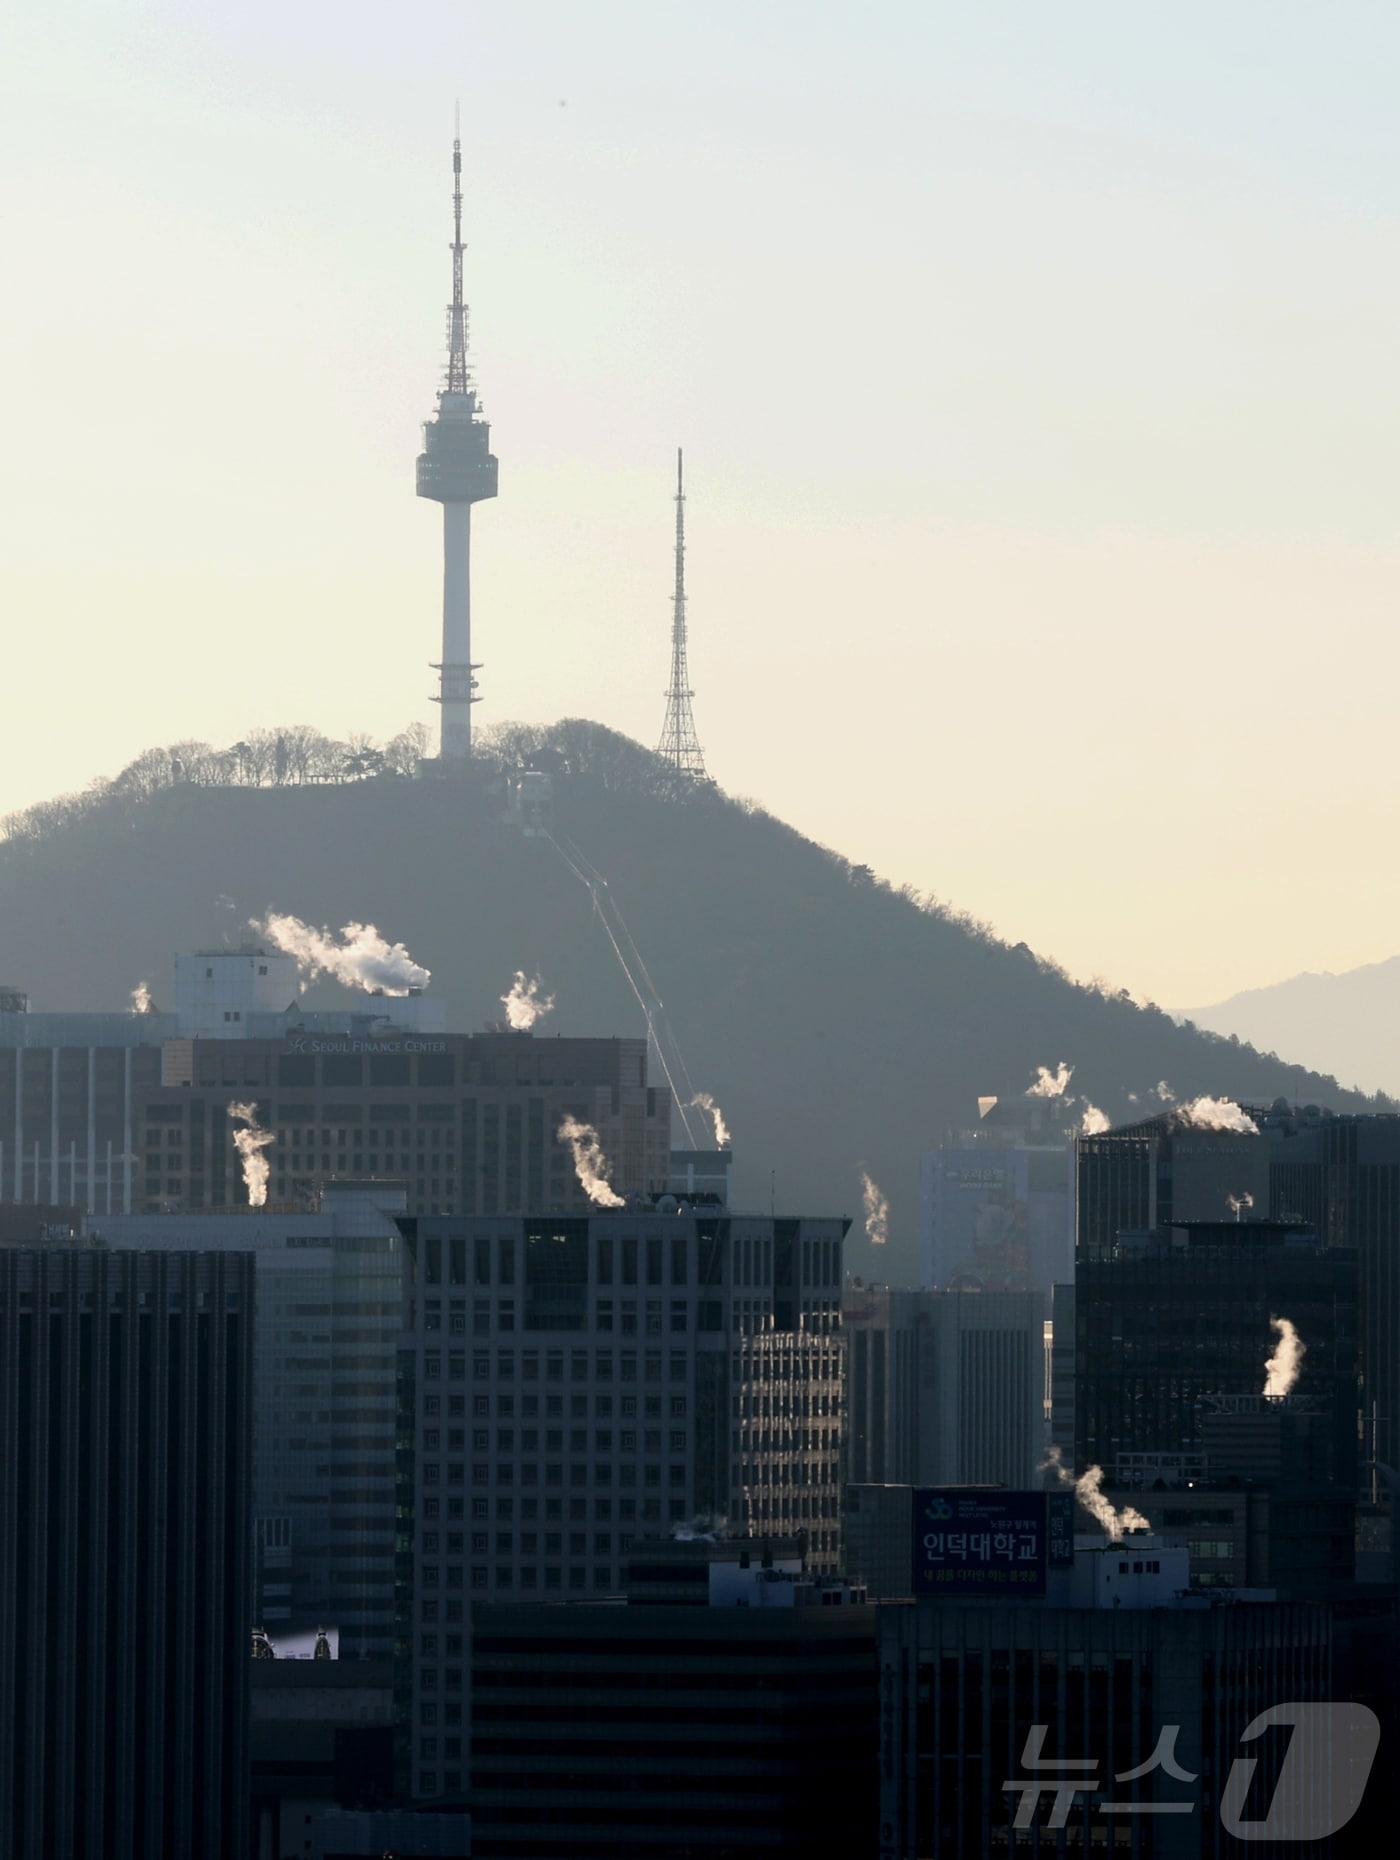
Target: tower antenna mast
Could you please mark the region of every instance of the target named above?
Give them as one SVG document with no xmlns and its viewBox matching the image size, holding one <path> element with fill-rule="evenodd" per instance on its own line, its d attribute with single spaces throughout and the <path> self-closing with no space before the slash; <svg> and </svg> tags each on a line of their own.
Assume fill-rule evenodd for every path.
<svg viewBox="0 0 1400 1860">
<path fill-rule="evenodd" d="M 671 680 L 667 695 L 667 705 L 658 752 L 671 766 L 674 776 L 690 783 L 704 783 L 708 778 L 692 710 L 692 692 L 689 687 L 685 582 L 685 503 L 682 450 L 678 448 L 675 535 L 675 572 L 673 601 Z"/>
<path fill-rule="evenodd" d="M 452 300 L 449 308 L 447 393 L 466 394 L 468 386 L 467 359 L 467 315 L 464 299 L 463 265 L 460 114 L 460 104 L 454 109 L 453 184 Z"/>
</svg>

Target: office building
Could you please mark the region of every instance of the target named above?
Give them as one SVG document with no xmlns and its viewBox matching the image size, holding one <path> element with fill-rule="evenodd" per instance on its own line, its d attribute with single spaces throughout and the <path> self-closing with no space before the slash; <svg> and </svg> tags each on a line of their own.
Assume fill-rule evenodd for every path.
<svg viewBox="0 0 1400 1860">
<path fill-rule="evenodd" d="M 1224 1221 L 1236 1204 L 1260 1217 L 1270 1214 L 1270 1111 L 1254 1106 L 1245 1108 L 1255 1131 L 1201 1127 L 1176 1109 L 1075 1142 L 1076 1260 L 1109 1255 L 1121 1233 L 1163 1232 L 1174 1224 Z"/>
<path fill-rule="evenodd" d="M 1307 1222 L 1331 1245 L 1354 1249 L 1358 1258 L 1359 1333 L 1358 1342 L 1362 1410 L 1367 1456 L 1393 1470 L 1400 1469 L 1400 1115 L 1332 1117 L 1309 1107 L 1281 1120 L 1271 1150 L 1271 1177 L 1274 1211 Z"/>
<path fill-rule="evenodd" d="M 406 1218 L 411 1320 L 400 1374 L 405 1416 L 400 1513 L 405 1647 L 413 1650 L 404 1696 L 419 1738 L 426 1711 L 460 1746 L 450 1759 L 415 1766 L 412 1793 L 427 1798 L 460 1789 L 467 1608 L 479 1602 L 616 1595 L 633 1540 L 674 1527 L 716 1525 L 749 1537 L 802 1532 L 812 1569 L 829 1575 L 839 1568 L 842 1342 L 839 1311 L 845 1221 L 678 1211 L 665 1196 L 647 1211 L 465 1220 Z"/>
<path fill-rule="evenodd" d="M 1034 1483 L 1045 1452 L 1045 1300 L 1039 1292 L 910 1291 L 851 1282 L 842 1299 L 847 1352 L 845 1477 L 848 1482 L 928 1485 L 991 1482 L 1017 1487 Z"/>
<path fill-rule="evenodd" d="M 296 964 L 280 953 L 253 944 L 246 949 L 196 952 L 175 959 L 175 1011 L 162 1011 L 146 1001 L 138 1012 L 35 1012 L 23 990 L 0 987 L 0 1202 L 64 1204 L 95 1214 L 158 1208 L 185 1192 L 185 1150 L 178 1170 L 163 1167 L 177 1149 L 158 1114 L 153 1134 L 146 1129 L 144 1105 L 166 1078 L 192 1079 L 194 1042 L 217 1037 L 223 1040 L 380 1042 L 413 1039 L 441 1031 L 441 1003 L 417 993 L 396 997 L 360 992 L 349 1009 L 311 1011 L 300 1006 Z"/>
<path fill-rule="evenodd" d="M 921 1247 L 924 1285 L 945 1289 L 1048 1294 L 1052 1284 L 1070 1273 L 1074 1246 L 1074 1183 L 1073 1124 L 1062 1099 L 1022 1095 L 979 1099 L 979 1119 L 973 1127 L 949 1133 L 941 1146 L 921 1158 L 920 1189 Z"/>
<path fill-rule="evenodd" d="M 169 1042 L 163 1052 L 162 1084 L 142 1097 L 137 1120 L 137 1205 L 144 1210 L 219 1208 L 247 1201 L 227 1107 L 231 1101 L 251 1102 L 274 1142 L 264 1151 L 270 1170 L 268 1197 L 278 1204 L 313 1195 L 332 1179 L 394 1177 L 405 1181 L 412 1213 L 509 1214 L 544 1208 L 585 1211 L 590 1205 L 558 1129 L 567 1113 L 596 1129 L 616 1193 L 654 1193 L 666 1185 L 670 1163 L 670 1096 L 647 1083 L 647 1043 L 639 1039 L 538 1038 L 524 1032 L 422 1035 L 387 1027 L 373 1033 L 290 1033 L 278 1038 Z"/>
<path fill-rule="evenodd" d="M 102 1860 L 245 1859 L 247 1849 L 247 1700 L 249 1640 L 252 1259 L 246 1254 L 136 1253 L 57 1245 L 44 1249 L 0 1249 L 0 1569 L 0 1851 L 7 1855 L 102 1856 Z"/>
<path fill-rule="evenodd" d="M 1203 1416 L 1210 1401 L 1261 1396 L 1279 1339 L 1270 1319 L 1289 1319 L 1305 1347 L 1295 1393 L 1323 1416 L 1313 1425 L 1320 1482 L 1351 1495 L 1357 1484 L 1356 1254 L 1350 1248 L 1325 1248 L 1309 1230 L 1284 1222 L 1250 1220 L 1173 1225 L 1163 1234 L 1122 1238 L 1110 1256 L 1083 1256 L 1076 1267 L 1074 1306 L 1076 1334 L 1075 1465 L 1103 1467 L 1110 1485 L 1137 1483 L 1138 1457 L 1203 1451 Z"/>
<path fill-rule="evenodd" d="M 356 1661 L 316 1657 L 264 1658 L 250 1660 L 250 1784 L 253 1854 L 277 1857 L 304 1853 L 315 1826 L 338 1810 L 381 1811 L 392 1804 L 394 1777 L 394 1700 L 391 1661 Z"/>
<path fill-rule="evenodd" d="M 495 1605 L 474 1609 L 471 1636 L 471 1805 L 474 1860 L 588 1860 L 625 1854 L 645 1860 L 748 1860 L 756 1856 L 865 1855 L 875 1845 L 877 1709 L 874 1612 L 842 1584 L 807 1578 L 797 1546 L 748 1541 L 636 1544 L 626 1604 L 541 1608 Z M 444 1742 L 428 1731 L 429 1749 Z"/>
<path fill-rule="evenodd" d="M 198 1215 L 102 1216 L 88 1223 L 89 1233 L 108 1248 L 250 1252 L 256 1262 L 253 1422 L 256 1623 L 278 1649 L 309 1648 L 319 1627 L 337 1630 L 339 1659 L 390 1658 L 394 1642 L 394 1537 L 397 1348 L 403 1324 L 403 1245 L 394 1217 L 406 1207 L 402 1186 L 346 1183 L 326 1188 L 318 1210 L 290 1213 L 242 1208 Z"/>
<path fill-rule="evenodd" d="M 1161 1860 L 1213 1860 L 1240 1847 L 1226 1821 L 1263 1816 L 1281 1765 L 1281 1745 L 1239 1742 L 1255 1715 L 1286 1702 L 1322 1702 L 1349 1696 L 1334 1657 L 1334 1615 L 1329 1606 L 1236 1599 L 1213 1607 L 1187 1586 L 1186 1553 L 1143 1535 L 1115 1544 L 1081 1538 L 1072 1568 L 1038 1601 L 922 1599 L 882 1605 L 877 1612 L 881 1694 L 881 1797 L 878 1853 L 882 1860 L 985 1860 L 1010 1853 L 1057 1855 L 1109 1852 Z M 1304 1800 L 1327 1804 L 1333 1751 L 1310 1746 L 1300 1752 Z M 1257 1793 L 1242 1814 L 1226 1793 L 1237 1757 L 1258 1759 Z M 1180 1776 L 1162 1766 L 1161 1739 Z"/>
</svg>

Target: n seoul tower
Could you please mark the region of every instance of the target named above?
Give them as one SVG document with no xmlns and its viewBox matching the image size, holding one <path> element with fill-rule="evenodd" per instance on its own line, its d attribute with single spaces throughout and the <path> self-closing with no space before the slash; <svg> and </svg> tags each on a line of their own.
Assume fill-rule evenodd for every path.
<svg viewBox="0 0 1400 1860">
<path fill-rule="evenodd" d="M 424 450 L 416 462 L 416 494 L 444 505 L 444 554 L 442 660 L 432 667 L 439 672 L 439 690 L 433 700 L 441 705 L 440 755 L 443 763 L 465 765 L 471 749 L 471 706 L 476 700 L 476 666 L 471 659 L 470 614 L 471 505 L 497 495 L 499 463 L 489 450 L 489 425 L 482 417 L 467 361 L 468 319 L 463 296 L 463 259 L 460 124 L 453 142 L 452 300 L 448 312 L 448 366 L 445 386 L 439 391 L 437 414 L 424 424 Z"/>
</svg>

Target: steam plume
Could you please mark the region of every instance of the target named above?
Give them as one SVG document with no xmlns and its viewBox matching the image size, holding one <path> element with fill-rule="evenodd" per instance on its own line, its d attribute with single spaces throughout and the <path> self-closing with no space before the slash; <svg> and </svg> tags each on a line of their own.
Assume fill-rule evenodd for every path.
<svg viewBox="0 0 1400 1860">
<path fill-rule="evenodd" d="M 1259 1135 L 1258 1125 L 1232 1100 L 1202 1096 L 1178 1107 L 1177 1115 L 1193 1128 Z"/>
<path fill-rule="evenodd" d="M 1094 1136 L 1106 1133 L 1111 1127 L 1110 1119 L 1098 1107 L 1085 1100 L 1085 1108 L 1080 1125 L 1080 1134 L 1087 1136 Z"/>
<path fill-rule="evenodd" d="M 136 1015 L 144 1015 L 154 1012 L 154 1003 L 148 983 L 143 980 L 130 993 L 130 1011 Z"/>
<path fill-rule="evenodd" d="M 1155 1095 L 1164 1103 L 1175 1103 L 1175 1094 L 1167 1081 L 1163 1079 L 1158 1081 L 1154 1089 Z"/>
<path fill-rule="evenodd" d="M 1238 1221 L 1243 1212 L 1253 1208 L 1254 1204 L 1254 1196 L 1247 1191 L 1238 1196 L 1231 1194 L 1227 1195 L 1227 1205 Z"/>
<path fill-rule="evenodd" d="M 303 976 L 303 988 L 325 973 L 349 987 L 401 996 L 428 983 L 431 973 L 414 961 L 402 943 L 388 944 L 373 924 L 347 923 L 338 936 L 327 929 L 316 929 L 291 914 L 269 912 L 264 920 L 250 920 L 251 926 L 279 949 L 295 958 Z"/>
<path fill-rule="evenodd" d="M 270 1165 L 263 1152 L 274 1140 L 274 1133 L 258 1125 L 256 1104 L 233 1101 L 227 1105 L 227 1115 L 246 1126 L 233 1132 L 233 1143 L 241 1159 L 243 1178 L 250 1207 L 260 1207 L 266 1204 Z"/>
<path fill-rule="evenodd" d="M 608 1179 L 608 1166 L 595 1129 L 566 1113 L 558 1128 L 558 1139 L 570 1145 L 578 1181 L 590 1200 L 598 1207 L 617 1208 L 625 1206 L 624 1198 L 613 1189 Z"/>
<path fill-rule="evenodd" d="M 1130 1504 L 1117 1510 L 1102 1492 L 1103 1469 L 1095 1464 L 1077 1478 L 1064 1466 L 1059 1446 L 1052 1446 L 1041 1470 L 1052 1469 L 1061 1485 L 1073 1489 L 1078 1501 L 1093 1518 L 1110 1541 L 1119 1542 L 1127 1531 L 1150 1530 L 1150 1522 Z"/>
<path fill-rule="evenodd" d="M 1054 1072 L 1042 1064 L 1036 1067 L 1036 1080 L 1028 1087 L 1025 1095 L 1046 1098 L 1058 1098 L 1063 1096 L 1072 1077 L 1074 1068 L 1062 1060 Z"/>
<path fill-rule="evenodd" d="M 724 1149 L 730 1146 L 730 1132 L 723 1114 L 713 1096 L 704 1092 L 697 1092 L 690 1102 L 691 1106 L 705 1111 L 712 1119 L 715 1143 L 718 1148 Z"/>
<path fill-rule="evenodd" d="M 1289 1319 L 1272 1316 L 1269 1321 L 1279 1340 L 1273 1355 L 1266 1360 L 1266 1381 L 1263 1393 L 1266 1398 L 1281 1399 L 1291 1393 L 1298 1379 L 1306 1349 L 1294 1325 Z"/>
<path fill-rule="evenodd" d="M 669 1534 L 672 1541 L 683 1542 L 716 1542 L 726 1526 L 728 1520 L 721 1514 L 701 1514 L 691 1519 L 673 1524 Z"/>
<path fill-rule="evenodd" d="M 541 994 L 541 982 L 538 976 L 527 979 L 523 970 L 516 970 L 510 991 L 500 997 L 509 1026 L 516 1030 L 529 1030 L 554 1008 L 555 996 Z"/>
<path fill-rule="evenodd" d="M 869 1174 L 862 1170 L 862 1188 L 865 1228 L 867 1239 L 871 1244 L 883 1246 L 888 1242 L 889 1203 Z"/>
</svg>

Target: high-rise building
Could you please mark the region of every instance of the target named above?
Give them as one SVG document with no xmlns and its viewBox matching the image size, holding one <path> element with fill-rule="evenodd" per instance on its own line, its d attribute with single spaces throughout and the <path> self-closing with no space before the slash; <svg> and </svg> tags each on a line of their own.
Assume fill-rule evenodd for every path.
<svg viewBox="0 0 1400 1860">
<path fill-rule="evenodd" d="M 199 1215 L 101 1216 L 88 1225 L 107 1248 L 251 1252 L 256 1262 L 253 1416 L 255 1620 L 277 1647 L 311 1646 L 319 1627 L 337 1631 L 339 1659 L 390 1658 L 395 1643 L 394 1543 L 397 1348 L 403 1325 L 403 1244 L 393 1217 L 405 1210 L 402 1186 L 346 1183 L 326 1188 L 318 1211 L 293 1212 L 232 1209 Z"/>
<path fill-rule="evenodd" d="M 846 1480 L 856 1483 L 960 1484 L 1001 1483 L 1016 1487 L 1033 1484 L 1045 1450 L 1044 1299 L 1039 1292 L 910 1291 L 853 1282 L 844 1290 L 842 1322 L 846 1337 Z"/>
<path fill-rule="evenodd" d="M 247 1253 L 141 1253 L 56 1245 L 46 1249 L 0 1249 L 0 1572 L 0 1854 L 102 1856 L 102 1860 L 167 1860 L 172 1854 L 238 1860 L 246 1856 L 253 1264 Z"/>
<path fill-rule="evenodd" d="M 49 1014 L 29 1011 L 25 997 L 12 991 L 0 998 L 0 1202 L 69 1204 L 92 1212 L 131 1209 L 138 1194 L 136 1141 L 142 1096 L 160 1084 L 162 1042 L 176 1031 L 174 1016 L 149 1014 Z"/>
<path fill-rule="evenodd" d="M 980 1099 L 977 1126 L 949 1133 L 940 1147 L 925 1153 L 920 1162 L 920 1220 L 924 1284 L 942 1289 L 1009 1292 L 1039 1291 L 1047 1295 L 1054 1280 L 1066 1277 L 1072 1265 L 1074 1228 L 1072 1127 L 1061 1098 L 1022 1096 Z"/>
<path fill-rule="evenodd" d="M 287 1032 L 283 1037 L 167 1043 L 161 1084 L 144 1092 L 135 1119 L 137 1209 L 149 1211 L 218 1208 L 247 1202 L 228 1104 L 249 1101 L 273 1140 L 266 1150 L 269 1200 L 280 1204 L 314 1194 L 327 1182 L 349 1178 L 402 1179 L 414 1213 L 497 1214 L 541 1209 L 584 1210 L 590 1205 L 558 1127 L 567 1113 L 596 1129 L 616 1192 L 642 1194 L 664 1188 L 670 1166 L 670 1095 L 647 1082 L 647 1043 L 641 1039 L 544 1038 L 521 1032 L 421 1035 L 387 1029 L 371 1036 Z"/>
<path fill-rule="evenodd" d="M 1237 1597 L 1214 1607 L 1188 1588 L 1185 1552 L 1143 1535 L 1118 1544 L 1081 1540 L 1073 1566 L 1041 1601 L 918 1599 L 877 1608 L 881 1695 L 880 1860 L 988 1860 L 1010 1853 L 1064 1856 L 1100 1852 L 1174 1860 L 1215 1860 L 1240 1848 L 1239 1828 L 1266 1815 L 1282 1765 L 1283 1740 L 1242 1743 L 1242 1735 L 1260 1713 L 1350 1698 L 1347 1674 L 1334 1662 L 1335 1615 L 1327 1604 L 1288 1604 Z M 1301 1803 L 1344 1814 L 1352 1781 L 1345 1758 L 1355 1755 L 1360 1783 L 1366 1781 L 1365 1719 L 1359 1718 L 1344 1753 L 1325 1736 L 1290 1750 Z M 1255 1851 L 1359 1851 L 1270 1845 Z"/>
<path fill-rule="evenodd" d="M 453 1760 L 414 1758 L 409 1786 L 418 1798 L 459 1791 L 469 1609 L 479 1602 L 616 1595 L 633 1540 L 685 1524 L 700 1529 L 721 1519 L 742 1536 L 803 1533 L 810 1567 L 831 1574 L 839 1567 L 842 1343 L 839 1308 L 845 1221 L 694 1212 L 663 1198 L 649 1210 L 568 1216 L 403 1220 L 412 1286 L 401 1376 L 404 1448 L 400 1458 L 404 1697 L 414 1741 L 447 1730 L 458 1744 Z"/>
<path fill-rule="evenodd" d="M 1101 1465 L 1110 1485 L 1135 1483 L 1141 1469 L 1137 1457 L 1202 1450 L 1204 1416 L 1211 1401 L 1260 1397 L 1267 1383 L 1266 1364 L 1280 1345 L 1273 1319 L 1291 1322 L 1305 1348 L 1295 1392 L 1319 1408 L 1320 1483 L 1353 1496 L 1357 1485 L 1356 1253 L 1348 1248 L 1324 1248 L 1315 1234 L 1286 1222 L 1214 1221 L 1171 1226 L 1166 1233 L 1121 1240 L 1111 1255 L 1080 1258 L 1075 1277 L 1076 1370 L 1074 1459 L 1078 1468 Z"/>
<path fill-rule="evenodd" d="M 1400 1117 L 1394 1114 L 1336 1117 L 1308 1110 L 1279 1121 L 1270 1151 L 1273 1212 L 1307 1221 L 1329 1244 L 1355 1249 L 1359 1268 L 1359 1355 L 1363 1424 L 1367 1455 L 1392 1469 L 1400 1468 Z"/>
<path fill-rule="evenodd" d="M 254 944 L 240 950 L 199 951 L 175 958 L 175 1012 L 163 1012 L 145 1000 L 137 1012 L 34 1012 L 22 990 L 0 988 L 0 1203 L 70 1205 L 92 1214 L 134 1211 L 170 1200 L 164 1166 L 168 1132 L 162 1129 L 148 1142 L 144 1106 L 165 1081 L 192 1081 L 197 1043 L 218 1037 L 223 1041 L 337 1041 L 375 1051 L 409 1050 L 406 1043 L 441 1030 L 442 1004 L 431 996 L 357 994 L 351 1009 L 308 1011 L 298 1004 L 296 967 L 289 957 Z"/>
<path fill-rule="evenodd" d="M 752 1860 L 753 1856 L 863 1855 L 874 1851 L 877 1726 L 874 1610 L 840 1583 L 807 1579 L 797 1544 L 740 1541 L 637 1543 L 626 1604 L 558 1608 L 489 1605 L 474 1610 L 470 1644 L 472 1853 L 480 1860 L 517 1860 L 547 1853 L 551 1860 L 589 1860 L 626 1853 L 640 1860 Z M 436 1728 L 424 1731 L 430 1761 L 440 1761 L 449 1738 Z"/>
<path fill-rule="evenodd" d="M 448 312 L 448 368 L 434 417 L 423 426 L 424 449 L 416 464 L 417 495 L 442 503 L 444 514 L 444 561 L 441 662 L 435 666 L 441 677 L 435 700 L 441 705 L 441 759 L 446 764 L 465 764 L 471 748 L 471 706 L 476 700 L 476 666 L 471 659 L 470 556 L 472 506 L 498 494 L 498 462 L 490 450 L 490 429 L 482 414 L 468 358 L 468 315 L 464 295 L 460 136 L 453 144 L 453 182 L 452 300 Z"/>
<path fill-rule="evenodd" d="M 1262 1107 L 1248 1107 L 1245 1113 L 1254 1129 L 1206 1128 L 1174 1110 L 1091 1137 L 1080 1137 L 1075 1143 L 1076 1259 L 1094 1258 L 1111 1252 L 1119 1233 L 1163 1231 L 1175 1224 L 1223 1221 L 1237 1207 L 1261 1217 L 1270 1213 L 1270 1141 L 1265 1133 L 1269 1115 Z"/>
</svg>

